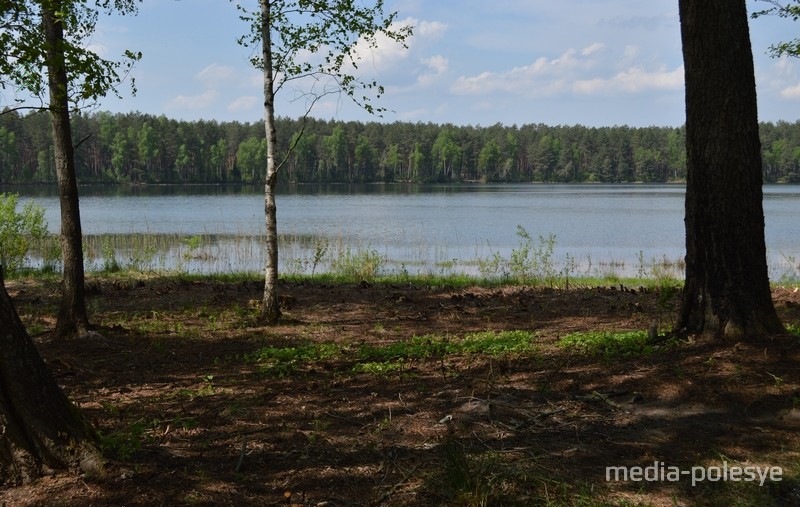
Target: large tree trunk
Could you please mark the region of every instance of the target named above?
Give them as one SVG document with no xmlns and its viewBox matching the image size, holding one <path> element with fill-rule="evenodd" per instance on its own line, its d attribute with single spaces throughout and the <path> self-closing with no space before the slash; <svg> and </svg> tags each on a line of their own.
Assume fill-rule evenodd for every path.
<svg viewBox="0 0 800 507">
<path fill-rule="evenodd" d="M 264 113 L 267 147 L 267 166 L 265 192 L 266 248 L 267 246 L 265 284 L 261 313 L 261 317 L 266 323 L 273 324 L 279 320 L 281 314 L 278 299 L 278 244 L 276 204 L 275 197 L 277 178 L 277 167 L 276 152 L 277 138 L 274 115 L 274 90 L 272 61 L 270 4 L 269 0 L 261 0 L 261 24 L 264 88 Z"/>
<path fill-rule="evenodd" d="M 37 351 L 19 318 L 3 283 L 2 270 L 0 265 L 0 360 L 0 457 L 0 484 L 17 484 L 31 481 L 38 477 L 47 469 L 80 469 L 88 473 L 102 473 L 102 463 L 96 444 L 95 432 L 86 423 L 75 406 L 71 404 L 56 383 Z"/>
<path fill-rule="evenodd" d="M 65 336 L 76 333 L 86 334 L 88 326 L 88 318 L 86 309 L 84 287 L 84 272 L 79 202 L 72 140 L 67 87 L 68 80 L 63 49 L 64 43 L 63 25 L 56 14 L 62 8 L 60 0 L 42 1 L 42 22 L 47 46 L 46 56 L 50 102 L 50 110 L 61 211 L 61 242 L 64 272 L 61 302 L 55 330 L 56 336 Z"/>
<path fill-rule="evenodd" d="M 762 199 L 762 171 L 754 73 L 745 0 L 679 0 L 686 87 L 687 182 L 685 212 L 686 240 L 686 279 L 682 303 L 675 329 L 680 334 L 705 334 L 734 339 L 757 338 L 784 332 L 772 302 L 767 270 Z"/>
</svg>

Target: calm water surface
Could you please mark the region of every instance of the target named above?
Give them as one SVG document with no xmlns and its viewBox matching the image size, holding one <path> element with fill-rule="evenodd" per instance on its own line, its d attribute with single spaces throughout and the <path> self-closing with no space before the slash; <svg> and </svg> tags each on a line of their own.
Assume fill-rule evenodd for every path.
<svg viewBox="0 0 800 507">
<path fill-rule="evenodd" d="M 524 227 L 533 237 L 555 235 L 555 261 L 563 263 L 570 255 L 580 273 L 634 275 L 641 267 L 641 259 L 677 261 L 684 256 L 683 185 L 470 185 L 389 185 L 292 186 L 278 193 L 279 233 L 287 239 L 283 241 L 283 261 L 311 256 L 309 238 L 325 238 L 331 251 L 345 247 L 374 250 L 390 259 L 392 267 L 417 272 L 440 272 L 452 263 L 469 272 L 477 269 L 472 261 L 498 253 L 506 257 L 519 244 L 517 225 Z M 260 187 L 175 186 L 118 187 L 88 186 L 81 188 L 81 215 L 85 235 L 137 233 L 250 237 L 250 244 L 243 246 L 241 240 L 233 247 L 222 238 L 208 257 L 213 263 L 192 260 L 191 269 L 200 271 L 259 270 L 263 267 L 259 237 L 263 232 L 263 198 Z M 766 186 L 764 204 L 771 277 L 776 278 L 796 269 L 800 255 L 800 186 Z M 20 187 L 13 190 L 43 206 L 51 229 L 57 231 L 59 220 L 56 190 Z"/>
</svg>

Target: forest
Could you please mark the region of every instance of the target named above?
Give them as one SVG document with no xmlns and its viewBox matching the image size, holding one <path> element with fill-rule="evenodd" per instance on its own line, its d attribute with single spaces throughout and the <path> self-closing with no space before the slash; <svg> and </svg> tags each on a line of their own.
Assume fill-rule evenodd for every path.
<svg viewBox="0 0 800 507">
<path fill-rule="evenodd" d="M 390 123 L 277 118 L 278 152 L 285 165 L 281 171 L 283 180 L 301 183 L 321 182 L 332 183 L 407 181 L 420 183 L 477 181 L 488 182 L 672 182 L 686 179 L 685 128 L 612 126 L 606 127 L 523 125 L 464 126 L 398 122 Z M 182 121 L 136 112 L 121 114 L 94 112 L 73 115 L 73 133 L 78 179 L 83 183 L 263 183 L 266 161 L 266 143 L 263 122 Z M 51 130 L 48 113 L 43 110 L 22 115 L 10 110 L 0 116 L 0 184 L 51 183 L 56 181 Z M 800 122 L 760 123 L 764 181 L 768 183 L 800 183 Z"/>
</svg>

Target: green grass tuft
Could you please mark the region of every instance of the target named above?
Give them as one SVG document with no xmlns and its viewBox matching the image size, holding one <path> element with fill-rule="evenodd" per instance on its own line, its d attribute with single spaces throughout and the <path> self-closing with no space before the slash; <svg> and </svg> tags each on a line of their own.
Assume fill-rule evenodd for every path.
<svg viewBox="0 0 800 507">
<path fill-rule="evenodd" d="M 593 356 L 602 356 L 608 358 L 641 356 L 650 354 L 655 350 L 652 344 L 648 343 L 647 331 L 606 332 L 593 331 L 572 333 L 562 338 L 558 343 L 563 347 Z"/>
</svg>

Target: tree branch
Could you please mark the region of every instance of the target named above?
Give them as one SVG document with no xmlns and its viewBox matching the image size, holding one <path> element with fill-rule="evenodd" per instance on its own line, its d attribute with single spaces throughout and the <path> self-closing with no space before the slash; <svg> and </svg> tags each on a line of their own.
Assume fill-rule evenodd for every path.
<svg viewBox="0 0 800 507">
<path fill-rule="evenodd" d="M 86 141 L 92 137 L 92 134 L 90 134 L 88 135 L 76 144 L 74 145 L 73 149 L 77 149 L 79 147 Z"/>
</svg>

